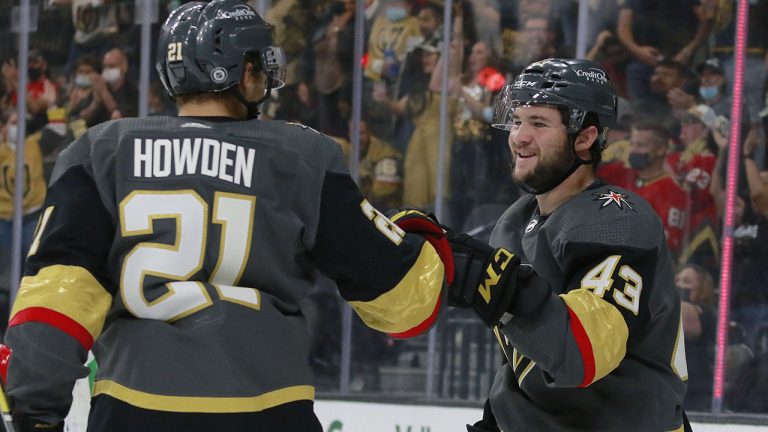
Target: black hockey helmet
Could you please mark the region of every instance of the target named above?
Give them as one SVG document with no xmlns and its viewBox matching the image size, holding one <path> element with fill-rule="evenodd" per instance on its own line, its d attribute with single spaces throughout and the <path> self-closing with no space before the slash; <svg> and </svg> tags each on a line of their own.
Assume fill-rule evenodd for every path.
<svg viewBox="0 0 768 432">
<path fill-rule="evenodd" d="M 600 127 L 597 148 L 593 147 L 593 156 L 604 148 L 606 131 L 616 124 L 618 99 L 606 73 L 598 64 L 587 60 L 551 58 L 533 63 L 526 67 L 513 83 L 504 87 L 495 105 L 492 127 L 509 130 L 512 123 L 512 115 L 518 106 L 542 104 L 565 107 L 570 113 L 567 126 L 569 134 L 577 134 L 583 127 L 584 121 L 588 113 L 595 113 Z"/>
<path fill-rule="evenodd" d="M 535 186 L 528 184 L 520 184 L 523 189 L 532 194 L 543 194 L 555 188 L 577 170 L 579 166 L 590 164 L 596 165 L 601 159 L 601 152 L 605 148 L 608 129 L 615 125 L 617 118 L 618 98 L 605 71 L 597 64 L 588 60 L 551 58 L 533 63 L 526 67 L 513 83 L 504 87 L 495 104 L 492 126 L 504 130 L 510 130 L 513 124 L 513 114 L 518 107 L 537 105 L 547 105 L 567 110 L 566 126 L 574 161 L 568 169 Z M 588 116 L 597 119 L 598 137 L 590 148 L 591 160 L 585 160 L 578 156 L 575 149 L 575 138 L 584 127 Z"/>
<path fill-rule="evenodd" d="M 210 2 L 195 2 L 187 3 L 174 10 L 165 22 L 160 32 L 156 68 L 167 93 L 172 97 L 188 94 L 209 92 L 220 93 L 236 87 L 242 76 L 246 59 L 250 58 L 257 62 L 267 77 L 267 92 L 284 86 L 285 74 L 285 57 L 282 49 L 273 45 L 272 27 L 264 21 L 252 7 L 240 0 L 214 0 Z"/>
</svg>

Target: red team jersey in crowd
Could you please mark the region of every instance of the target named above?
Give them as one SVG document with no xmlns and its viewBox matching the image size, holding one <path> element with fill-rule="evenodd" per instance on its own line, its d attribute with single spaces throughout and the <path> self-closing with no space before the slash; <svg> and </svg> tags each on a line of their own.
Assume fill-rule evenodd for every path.
<svg viewBox="0 0 768 432">
<path fill-rule="evenodd" d="M 628 167 L 621 161 L 615 161 L 599 166 L 597 173 L 598 177 L 611 184 L 633 191 L 649 202 L 661 219 L 664 228 L 668 246 L 676 259 L 683 252 L 682 247 L 685 236 L 688 202 L 688 196 L 671 175 L 666 174 L 651 180 L 640 180 L 635 171 Z"/>
<path fill-rule="evenodd" d="M 703 246 L 710 245 L 713 254 L 718 256 L 718 244 L 716 232 L 717 222 L 717 212 L 714 200 L 709 190 L 713 171 L 716 164 L 716 156 L 707 150 L 691 155 L 685 151 L 672 153 L 668 156 L 667 161 L 681 185 L 687 193 L 689 198 L 688 221 L 685 230 L 687 247 L 684 255 L 689 256 L 694 254 L 696 250 Z"/>
</svg>

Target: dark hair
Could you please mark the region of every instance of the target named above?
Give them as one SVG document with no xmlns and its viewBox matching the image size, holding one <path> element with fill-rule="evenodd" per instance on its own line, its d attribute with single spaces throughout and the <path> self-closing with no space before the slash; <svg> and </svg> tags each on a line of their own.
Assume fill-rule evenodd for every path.
<svg viewBox="0 0 768 432">
<path fill-rule="evenodd" d="M 419 8 L 417 13 L 421 11 L 422 10 L 430 10 L 441 23 L 443 20 L 443 7 L 442 7 L 435 3 L 431 2 L 428 2 Z"/>
<path fill-rule="evenodd" d="M 102 64 L 100 60 L 96 56 L 89 54 L 85 54 L 77 58 L 75 62 L 75 69 L 82 65 L 88 66 L 98 73 L 101 73 L 102 69 Z"/>
<path fill-rule="evenodd" d="M 661 61 L 657 63 L 654 69 L 660 67 L 666 67 L 671 68 L 677 70 L 680 76 L 684 78 L 690 78 L 691 74 L 686 66 L 670 58 L 665 57 Z"/>
<path fill-rule="evenodd" d="M 636 120 L 632 124 L 632 129 L 640 131 L 650 131 L 665 145 L 667 144 L 670 138 L 670 133 L 667 127 L 666 127 L 656 120 L 645 118 Z"/>
</svg>

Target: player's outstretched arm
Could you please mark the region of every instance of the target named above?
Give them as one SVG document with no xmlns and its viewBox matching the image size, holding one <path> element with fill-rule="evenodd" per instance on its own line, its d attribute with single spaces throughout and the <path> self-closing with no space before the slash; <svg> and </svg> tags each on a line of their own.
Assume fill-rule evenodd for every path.
<svg viewBox="0 0 768 432">
<path fill-rule="evenodd" d="M 310 253 L 321 272 L 335 280 L 341 294 L 368 326 L 396 337 L 413 337 L 425 332 L 435 322 L 440 306 L 441 293 L 446 282 L 450 280 L 452 263 L 447 242 L 443 239 L 442 228 L 427 217 L 421 217 L 415 212 L 398 216 L 403 229 L 372 206 L 362 195 L 348 174 L 329 171 L 325 176 L 322 188 L 318 229 Z"/>
</svg>

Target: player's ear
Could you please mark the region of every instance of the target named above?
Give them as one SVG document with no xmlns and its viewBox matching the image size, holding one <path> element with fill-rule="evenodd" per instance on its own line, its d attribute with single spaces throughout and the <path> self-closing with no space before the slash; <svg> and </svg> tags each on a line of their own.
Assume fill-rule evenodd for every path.
<svg viewBox="0 0 768 432">
<path fill-rule="evenodd" d="M 243 69 L 243 73 L 241 79 L 241 83 L 244 87 L 248 85 L 252 85 L 252 82 L 255 78 L 254 74 L 254 70 L 253 63 L 249 62 L 245 62 Z"/>
<path fill-rule="evenodd" d="M 588 151 L 593 144 L 597 138 L 598 134 L 598 129 L 594 126 L 588 126 L 580 131 L 576 138 L 574 145 L 576 152 Z"/>
</svg>

